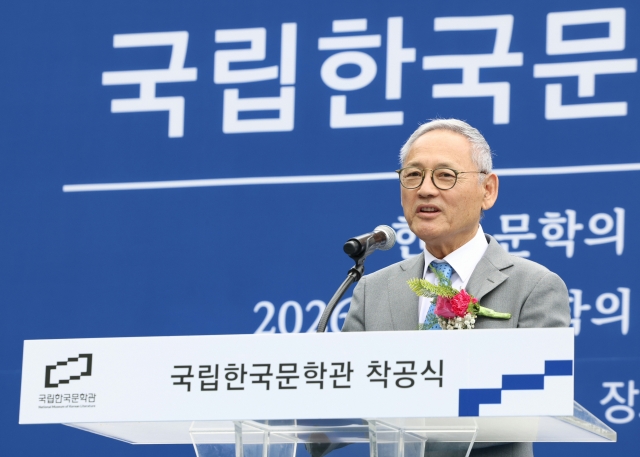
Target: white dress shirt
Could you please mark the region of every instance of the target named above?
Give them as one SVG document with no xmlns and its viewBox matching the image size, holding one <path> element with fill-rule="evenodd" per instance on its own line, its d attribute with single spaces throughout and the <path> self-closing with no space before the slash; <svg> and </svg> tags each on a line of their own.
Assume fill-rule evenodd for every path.
<svg viewBox="0 0 640 457">
<path fill-rule="evenodd" d="M 451 253 L 441 260 L 433 256 L 425 247 L 424 251 L 425 261 L 425 269 L 423 274 L 423 278 L 434 284 L 437 284 L 437 277 L 428 267 L 433 260 L 439 263 L 446 261 L 452 267 L 454 271 L 451 278 L 453 288 L 460 290 L 466 287 L 472 273 L 488 247 L 488 243 L 485 237 L 483 229 L 479 226 L 476 234 L 470 241 Z M 419 297 L 419 324 L 423 323 L 425 319 L 432 300 L 426 297 Z"/>
</svg>

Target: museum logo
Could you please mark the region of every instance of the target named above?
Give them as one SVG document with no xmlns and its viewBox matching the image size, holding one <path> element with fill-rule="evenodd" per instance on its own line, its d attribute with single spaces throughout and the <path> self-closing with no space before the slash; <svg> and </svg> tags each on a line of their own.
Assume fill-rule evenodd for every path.
<svg viewBox="0 0 640 457">
<path fill-rule="evenodd" d="M 59 385 L 68 384 L 73 380 L 79 380 L 84 376 L 91 376 L 92 368 L 92 354 L 80 354 L 76 357 L 71 357 L 64 361 L 60 361 L 53 365 L 46 365 L 45 382 L 45 388 L 57 388 Z"/>
</svg>

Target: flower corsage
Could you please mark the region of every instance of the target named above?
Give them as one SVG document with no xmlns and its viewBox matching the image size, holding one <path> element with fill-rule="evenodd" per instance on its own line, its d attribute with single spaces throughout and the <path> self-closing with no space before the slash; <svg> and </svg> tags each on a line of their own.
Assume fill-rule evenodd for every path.
<svg viewBox="0 0 640 457">
<path fill-rule="evenodd" d="M 438 286 L 424 279 L 415 278 L 408 281 L 409 286 L 417 295 L 432 298 L 435 305 L 435 311 L 428 321 L 420 325 L 420 330 L 428 330 L 439 324 L 442 329 L 450 330 L 457 329 L 473 329 L 477 316 L 502 319 L 511 319 L 511 313 L 500 313 L 480 305 L 477 299 L 463 289 L 459 291 L 452 287 L 450 279 L 446 278 L 442 273 L 430 266 L 431 270 L 438 277 Z"/>
</svg>

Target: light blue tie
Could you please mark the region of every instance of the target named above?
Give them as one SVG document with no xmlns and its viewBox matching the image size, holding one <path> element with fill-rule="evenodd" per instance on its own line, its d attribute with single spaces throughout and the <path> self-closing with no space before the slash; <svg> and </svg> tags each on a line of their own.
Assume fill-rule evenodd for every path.
<svg viewBox="0 0 640 457">
<path fill-rule="evenodd" d="M 424 328 L 431 330 L 442 330 L 441 326 L 437 322 L 437 317 L 435 314 L 435 303 L 437 299 L 434 299 L 428 310 L 424 323 Z M 446 278 L 450 280 L 453 273 L 453 268 L 446 262 L 436 262 L 434 261 L 430 263 L 430 267 L 432 267 L 436 270 L 443 274 Z"/>
</svg>

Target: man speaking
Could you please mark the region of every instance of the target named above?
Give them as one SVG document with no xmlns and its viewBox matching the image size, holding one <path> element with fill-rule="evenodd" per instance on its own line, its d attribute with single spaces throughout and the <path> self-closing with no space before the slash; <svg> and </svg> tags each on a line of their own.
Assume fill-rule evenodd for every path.
<svg viewBox="0 0 640 457">
<path fill-rule="evenodd" d="M 462 121 L 454 119 L 438 119 L 422 125 L 413 133 L 401 149 L 400 160 L 402 168 L 398 171 L 401 188 L 401 200 L 406 220 L 412 232 L 425 243 L 424 253 L 392 265 L 362 278 L 355 289 L 343 331 L 376 331 L 428 329 L 441 330 L 439 325 L 423 325 L 434 322 L 434 307 L 429 298 L 416 296 L 406 282 L 413 278 L 423 278 L 433 283 L 438 283 L 434 268 L 450 279 L 454 289 L 464 289 L 486 307 L 498 312 L 512 314 L 509 320 L 478 317 L 474 328 L 568 327 L 571 320 L 567 288 L 559 276 L 537 263 L 511 255 L 502 248 L 495 239 L 483 232 L 480 222 L 484 210 L 490 209 L 498 198 L 498 176 L 492 172 L 492 155 L 488 144 L 479 131 Z M 533 456 L 531 443 L 512 443 L 472 450 L 471 456 Z"/>
</svg>

